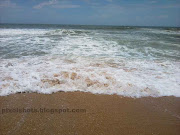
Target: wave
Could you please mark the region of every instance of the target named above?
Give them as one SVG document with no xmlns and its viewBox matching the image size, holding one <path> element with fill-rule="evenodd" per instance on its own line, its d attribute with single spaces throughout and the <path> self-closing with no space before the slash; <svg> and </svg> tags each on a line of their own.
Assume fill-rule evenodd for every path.
<svg viewBox="0 0 180 135">
<path fill-rule="evenodd" d="M 59 55 L 67 55 L 71 54 L 83 56 L 99 56 L 122 57 L 126 57 L 154 59 L 161 59 L 165 58 L 170 59 L 179 59 L 179 48 L 178 39 L 171 39 L 166 41 L 165 39 L 160 39 L 145 35 L 143 33 L 139 34 L 137 31 L 128 33 L 123 33 L 116 31 L 116 32 L 88 30 L 64 29 L 46 30 L 48 29 L 0 29 L 0 38 L 1 42 L 0 46 L 2 53 L 0 53 L 0 58 L 9 58 L 25 56 L 38 55 L 52 54 Z"/>
<path fill-rule="evenodd" d="M 16 35 L 14 36 L 18 35 L 16 36 L 21 35 L 42 35 L 46 33 L 47 31 L 48 33 L 48 30 L 42 29 L 0 29 L 0 36 L 11 36 Z"/>
<path fill-rule="evenodd" d="M 90 33 L 89 31 L 85 30 L 79 30 L 65 29 L 55 29 L 57 30 L 52 30 L 46 33 L 46 35 L 54 35 L 69 36 L 79 36 L 82 35 L 80 36 L 85 36 Z"/>
<path fill-rule="evenodd" d="M 171 35 L 175 35 L 180 36 L 180 29 L 176 29 L 170 28 L 172 29 L 168 28 L 170 29 L 165 28 L 163 29 L 164 28 L 159 29 L 151 28 L 141 28 L 141 30 L 145 30 L 143 31 L 155 34 L 162 34 Z"/>
<path fill-rule="evenodd" d="M 124 30 L 106 29 L 99 29 L 95 30 L 89 29 L 61 29 L 0 29 L 0 95 L 2 96 L 20 92 L 35 92 L 48 94 L 59 91 L 80 91 L 104 94 L 116 94 L 124 96 L 135 97 L 151 96 L 155 97 L 164 96 L 180 96 L 180 83 L 179 40 L 178 35 L 170 34 L 163 34 L 164 30 L 154 29 L 141 28 Z M 153 32 L 158 33 L 158 35 L 153 33 Z"/>
<path fill-rule="evenodd" d="M 19 59 L 1 59 L 0 64 L 0 95 L 3 96 L 15 93 L 22 92 L 35 92 L 49 94 L 60 91 L 80 91 L 96 93 L 101 94 L 116 94 L 124 96 L 133 97 L 138 97 L 151 96 L 155 97 L 164 96 L 173 96 L 180 97 L 180 77 L 180 63 L 178 62 L 157 61 L 137 60 L 120 59 L 100 58 L 93 59 L 88 57 L 70 56 L 66 57 L 54 56 L 42 56 L 40 57 L 27 57 Z"/>
</svg>

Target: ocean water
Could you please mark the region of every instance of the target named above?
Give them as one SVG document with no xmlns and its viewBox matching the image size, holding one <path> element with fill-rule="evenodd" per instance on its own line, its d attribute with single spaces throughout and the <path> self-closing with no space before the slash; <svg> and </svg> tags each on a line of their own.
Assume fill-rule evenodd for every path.
<svg viewBox="0 0 180 135">
<path fill-rule="evenodd" d="M 54 92 L 63 91 L 80 91 L 104 94 L 116 94 L 131 97 L 138 97 L 151 96 L 155 97 L 166 96 L 173 96 L 180 97 L 180 28 L 152 27 L 134 27 L 102 26 L 60 25 L 40 25 L 4 24 L 0 24 L 0 96 L 3 96 L 20 92 L 34 92 L 50 94 Z"/>
</svg>

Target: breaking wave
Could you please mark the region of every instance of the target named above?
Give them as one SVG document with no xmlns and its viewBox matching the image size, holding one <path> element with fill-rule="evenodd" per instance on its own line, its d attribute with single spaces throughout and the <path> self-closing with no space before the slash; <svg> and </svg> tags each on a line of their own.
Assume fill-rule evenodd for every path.
<svg viewBox="0 0 180 135">
<path fill-rule="evenodd" d="M 180 73 L 179 30 L 167 30 L 143 28 L 106 29 L 41 29 L 24 29 L 0 28 L 0 95 L 3 96 L 19 92 L 35 92 L 48 94 L 59 91 L 80 91 L 104 94 L 115 94 L 132 97 L 155 96 L 153 97 L 166 96 L 180 96 Z"/>
</svg>

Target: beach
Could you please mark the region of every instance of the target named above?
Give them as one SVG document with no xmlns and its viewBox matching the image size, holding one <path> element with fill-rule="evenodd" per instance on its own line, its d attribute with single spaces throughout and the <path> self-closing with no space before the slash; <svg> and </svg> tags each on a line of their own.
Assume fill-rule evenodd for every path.
<svg viewBox="0 0 180 135">
<path fill-rule="evenodd" d="M 0 0 L 0 135 L 180 135 L 180 0 Z"/>
<path fill-rule="evenodd" d="M 128 26 L 64 25 L 42 24 L 0 24 L 0 107 L 1 111 L 0 120 L 0 134 L 5 135 L 24 135 L 28 134 L 37 135 L 41 134 L 46 135 L 127 135 L 179 135 L 180 131 L 180 54 L 179 52 L 180 27 L 152 27 Z"/>
<path fill-rule="evenodd" d="M 167 97 L 161 97 L 155 98 L 151 97 L 133 98 L 120 96 L 116 95 L 112 95 L 94 94 L 82 92 L 59 92 L 51 94 L 25 93 L 18 93 L 0 97 L 0 107 L 1 111 L 0 120 L 0 127 L 1 135 L 14 134 L 31 134 L 35 135 L 42 134 L 47 135 L 51 134 L 68 135 L 84 135 L 82 134 L 91 135 L 111 135 L 109 134 L 116 135 L 140 134 L 153 135 L 178 135 L 180 132 L 180 98 L 171 96 Z M 32 112 L 34 111 L 26 112 L 21 112 L 16 110 L 21 108 L 28 109 L 37 109 L 41 108 L 46 110 L 65 109 L 70 109 L 68 110 L 77 109 L 85 111 L 69 112 L 50 111 Z M 11 111 L 7 109 L 16 109 L 10 112 Z M 5 110 L 2 112 L 3 108 Z"/>
</svg>

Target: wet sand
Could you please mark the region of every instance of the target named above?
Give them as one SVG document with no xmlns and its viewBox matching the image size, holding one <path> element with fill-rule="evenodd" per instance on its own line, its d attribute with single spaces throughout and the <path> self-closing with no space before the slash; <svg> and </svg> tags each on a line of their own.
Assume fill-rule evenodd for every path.
<svg viewBox="0 0 180 135">
<path fill-rule="evenodd" d="M 168 97 L 154 98 L 150 97 L 140 98 L 131 98 L 123 97 L 116 95 L 97 95 L 89 93 L 79 92 L 56 92 L 58 93 L 47 95 L 43 94 L 31 93 L 13 94 L 8 96 L 0 97 L 0 135 L 25 135 L 29 134 L 36 135 L 101 135 L 139 135 L 180 135 L 180 98 L 172 97 Z M 18 108 L 20 109 L 24 108 L 27 109 L 32 108 L 39 109 L 37 108 L 56 109 L 85 109 L 87 112 L 65 112 L 61 113 L 57 112 L 52 113 L 48 112 L 41 113 L 39 112 L 19 113 L 21 112 L 2 112 L 2 109 L 8 109 Z"/>
</svg>

